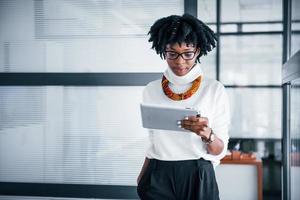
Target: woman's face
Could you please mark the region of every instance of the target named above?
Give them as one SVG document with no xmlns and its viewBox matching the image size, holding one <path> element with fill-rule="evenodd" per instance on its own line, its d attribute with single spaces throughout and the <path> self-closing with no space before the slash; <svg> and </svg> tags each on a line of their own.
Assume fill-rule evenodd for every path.
<svg viewBox="0 0 300 200">
<path fill-rule="evenodd" d="M 165 57 L 167 61 L 168 65 L 173 72 L 174 73 L 178 76 L 183 76 L 185 75 L 191 70 L 195 63 L 195 61 L 200 51 L 190 44 L 183 43 L 182 42 L 180 46 L 177 42 L 176 44 L 166 46 Z"/>
</svg>

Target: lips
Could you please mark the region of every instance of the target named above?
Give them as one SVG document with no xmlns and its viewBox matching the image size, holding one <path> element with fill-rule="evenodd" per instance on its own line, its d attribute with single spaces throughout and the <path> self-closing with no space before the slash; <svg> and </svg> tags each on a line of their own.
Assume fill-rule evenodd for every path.
<svg viewBox="0 0 300 200">
<path fill-rule="evenodd" d="M 178 67 L 174 68 L 174 71 L 181 73 L 187 71 L 188 69 L 184 67 L 180 68 L 179 67 L 177 68 Z"/>
</svg>

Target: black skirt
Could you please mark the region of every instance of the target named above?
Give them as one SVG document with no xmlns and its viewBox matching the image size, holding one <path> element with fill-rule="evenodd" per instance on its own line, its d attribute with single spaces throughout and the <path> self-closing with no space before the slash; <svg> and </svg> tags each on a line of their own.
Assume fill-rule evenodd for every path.
<svg viewBox="0 0 300 200">
<path fill-rule="evenodd" d="M 151 159 L 147 168 L 140 180 L 138 184 L 137 190 L 139 197 L 143 200 L 219 200 L 219 193 L 214 171 L 213 166 L 211 162 L 201 158 L 197 160 L 168 161 L 163 161 L 155 159 Z"/>
</svg>

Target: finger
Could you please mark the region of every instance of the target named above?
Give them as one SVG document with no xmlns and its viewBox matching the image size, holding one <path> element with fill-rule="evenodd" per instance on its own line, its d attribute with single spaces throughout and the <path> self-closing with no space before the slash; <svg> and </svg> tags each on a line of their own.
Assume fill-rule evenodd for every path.
<svg viewBox="0 0 300 200">
<path fill-rule="evenodd" d="M 194 116 L 187 116 L 182 120 L 188 121 L 192 121 L 197 122 L 198 120 L 198 118 Z"/>
<path fill-rule="evenodd" d="M 188 119 L 191 121 L 198 122 L 200 117 L 194 116 L 192 116 Z"/>
<path fill-rule="evenodd" d="M 199 123 L 200 121 L 202 125 L 203 124 L 207 126 L 208 126 L 209 123 L 208 118 L 204 117 L 200 117 L 202 118 L 199 118 Z"/>
<path fill-rule="evenodd" d="M 205 122 L 204 121 L 208 123 L 209 121 L 207 117 L 201 117 L 197 119 L 201 122 Z"/>
<path fill-rule="evenodd" d="M 198 129 L 197 128 L 197 127 L 189 125 L 186 125 L 181 127 L 185 130 L 188 130 L 197 134 L 197 130 L 200 130 Z"/>
<path fill-rule="evenodd" d="M 187 121 L 198 122 L 206 122 L 208 125 L 208 118 L 206 117 L 200 117 L 192 116 L 188 116 L 184 118 L 183 121 Z"/>
<path fill-rule="evenodd" d="M 203 137 L 204 137 L 204 132 L 202 131 L 198 131 L 197 134 L 198 136 Z"/>
<path fill-rule="evenodd" d="M 193 132 L 205 131 L 206 130 L 206 126 L 202 125 L 201 126 L 197 125 L 186 125 L 182 124 L 181 127 L 181 128 L 192 131 Z"/>
<path fill-rule="evenodd" d="M 182 120 L 181 123 L 183 125 L 199 126 L 208 126 L 207 122 L 203 121 L 204 122 L 194 121 L 186 120 Z"/>
<path fill-rule="evenodd" d="M 203 137 L 205 136 L 205 131 L 204 131 L 201 129 L 197 129 L 194 131 L 198 136 Z"/>
<path fill-rule="evenodd" d="M 198 121 L 198 118 L 194 116 L 186 116 L 182 121 L 181 119 L 181 123 L 185 125 L 197 125 Z"/>
<path fill-rule="evenodd" d="M 198 121 L 198 119 L 194 116 L 186 116 L 183 120 L 182 119 L 180 123 L 183 125 L 196 125 Z"/>
<path fill-rule="evenodd" d="M 188 130 L 193 131 L 194 129 L 192 125 L 181 125 L 181 128 Z"/>
</svg>

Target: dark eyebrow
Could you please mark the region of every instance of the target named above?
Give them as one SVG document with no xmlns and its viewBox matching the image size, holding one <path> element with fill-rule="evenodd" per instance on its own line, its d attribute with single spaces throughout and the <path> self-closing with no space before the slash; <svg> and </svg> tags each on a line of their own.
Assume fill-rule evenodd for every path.
<svg viewBox="0 0 300 200">
<path fill-rule="evenodd" d="M 185 52 L 185 50 L 189 50 L 193 51 L 193 49 L 190 49 L 186 48 L 188 49 L 183 49 Z M 170 49 L 175 50 L 174 48 L 170 47 L 169 46 Z"/>
<path fill-rule="evenodd" d="M 192 52 L 196 50 L 194 49 L 185 49 L 182 51 L 187 52 Z M 174 48 L 170 47 L 166 47 L 171 49 L 175 52 L 176 52 Z M 166 50 L 167 50 L 167 49 L 166 48 Z"/>
</svg>

